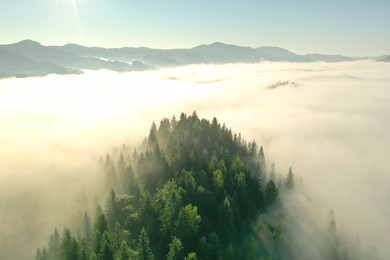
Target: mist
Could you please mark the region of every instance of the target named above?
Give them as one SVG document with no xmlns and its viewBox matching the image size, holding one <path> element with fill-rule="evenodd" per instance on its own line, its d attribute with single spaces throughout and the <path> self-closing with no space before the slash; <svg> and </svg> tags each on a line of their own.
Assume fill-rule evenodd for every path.
<svg viewBox="0 0 390 260">
<path fill-rule="evenodd" d="M 298 195 L 292 202 L 300 207 L 301 221 L 308 219 L 322 226 L 330 209 L 334 210 L 338 226 L 345 226 L 358 236 L 363 246 L 375 246 L 381 260 L 390 258 L 387 241 L 390 224 L 390 210 L 388 206 L 390 175 L 388 160 L 390 145 L 390 109 L 389 74 L 390 64 L 371 61 L 334 63 L 279 63 L 265 62 L 253 64 L 199 65 L 145 72 L 119 73 L 104 70 L 86 71 L 83 75 L 73 76 L 51 75 L 39 78 L 5 79 L 0 81 L 0 228 L 0 258 L 4 258 L 22 242 L 31 251 L 21 252 L 17 259 L 31 259 L 37 247 L 44 245 L 53 229 L 69 223 L 75 208 L 83 208 L 82 196 L 93 197 L 99 186 L 99 171 L 96 166 L 100 157 L 114 147 L 124 143 L 135 146 L 147 135 L 151 123 L 166 117 L 179 116 L 181 112 L 192 113 L 195 109 L 199 117 L 210 119 L 214 117 L 248 140 L 254 140 L 264 147 L 268 167 L 275 162 L 277 173 L 284 177 L 291 165 L 296 175 L 302 178 L 310 203 Z"/>
</svg>

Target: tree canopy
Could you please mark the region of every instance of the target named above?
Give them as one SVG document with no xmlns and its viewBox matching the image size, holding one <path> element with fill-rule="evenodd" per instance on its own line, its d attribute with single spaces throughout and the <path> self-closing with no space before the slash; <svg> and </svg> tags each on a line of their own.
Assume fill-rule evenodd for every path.
<svg viewBox="0 0 390 260">
<path fill-rule="evenodd" d="M 135 150 L 131 150 L 125 145 L 111 154 L 107 154 L 102 166 L 105 176 L 105 190 L 108 194 L 104 210 L 99 210 L 92 221 L 87 212 L 83 215 L 76 236 L 67 227 L 61 237 L 56 229 L 50 238 L 48 246 L 37 250 L 36 259 L 185 259 L 248 259 L 255 255 L 267 257 L 274 257 L 272 251 L 261 245 L 263 241 L 254 239 L 256 235 L 251 225 L 261 213 L 278 200 L 278 189 L 272 179 L 267 182 L 264 149 L 258 146 L 255 141 L 248 142 L 214 118 L 211 122 L 205 119 L 199 119 L 195 112 L 191 115 L 181 114 L 179 121 L 174 118 L 161 120 L 158 128 L 154 121 L 145 141 Z"/>
</svg>

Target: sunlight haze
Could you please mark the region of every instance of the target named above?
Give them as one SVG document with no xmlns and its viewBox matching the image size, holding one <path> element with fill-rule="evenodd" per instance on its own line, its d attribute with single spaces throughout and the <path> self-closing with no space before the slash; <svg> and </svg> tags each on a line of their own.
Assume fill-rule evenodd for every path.
<svg viewBox="0 0 390 260">
<path fill-rule="evenodd" d="M 0 260 L 184 260 L 244 259 L 275 260 L 390 260 L 389 240 L 390 224 L 390 135 L 390 0 L 355 1 L 255 0 L 0 0 Z"/>
<path fill-rule="evenodd" d="M 152 121 L 158 122 L 162 117 L 179 116 L 178 111 L 189 113 L 196 110 L 200 116 L 210 119 L 216 116 L 229 127 L 236 129 L 249 139 L 255 139 L 266 149 L 268 166 L 274 162 L 282 176 L 289 166 L 293 166 L 297 174 L 302 177 L 314 200 L 321 201 L 322 208 L 312 205 L 312 215 L 324 217 L 330 208 L 334 209 L 341 224 L 353 230 L 367 246 L 375 244 L 380 256 L 389 256 L 386 243 L 388 221 L 390 216 L 387 205 L 389 194 L 386 183 L 390 183 L 387 162 L 390 146 L 388 118 L 390 114 L 388 103 L 390 97 L 387 89 L 389 78 L 389 67 L 387 63 L 380 64 L 369 61 L 332 64 L 320 63 L 309 64 L 273 63 L 189 66 L 173 69 L 135 73 L 119 73 L 107 71 L 87 71 L 83 76 L 63 76 L 51 75 L 41 78 L 0 80 L 0 119 L 2 123 L 0 155 L 4 160 L 0 168 L 2 184 L 14 186 L 27 186 L 27 192 L 39 196 L 40 190 L 31 191 L 47 182 L 55 189 L 68 189 L 67 196 L 71 202 L 79 192 L 80 188 L 70 191 L 68 186 L 56 184 L 54 177 L 60 175 L 63 181 L 71 182 L 72 178 L 82 178 L 86 180 L 85 184 L 94 185 L 96 172 L 92 166 L 98 158 L 113 146 L 125 143 L 136 145 L 145 136 Z M 60 223 L 69 217 L 65 205 L 61 216 L 49 215 L 43 217 L 47 223 Z M 50 234 L 43 232 L 37 241 L 42 244 Z M 49 202 L 40 202 L 40 207 L 49 210 Z M 6 230 L 0 230 L 3 235 L 13 234 Z M 47 181 L 48 168 L 52 177 Z M 87 175 L 81 172 L 88 167 Z M 283 85 L 281 81 L 290 82 Z"/>
<path fill-rule="evenodd" d="M 140 46 L 156 48 L 188 48 L 217 41 L 252 47 L 267 46 L 278 46 L 301 54 L 312 53 L 339 54 L 355 56 L 383 55 L 389 52 L 390 36 L 388 27 L 390 20 L 388 13 L 390 3 L 384 0 L 364 1 L 338 1 L 334 0 L 322 2 L 298 1 L 212 1 L 200 0 L 181 1 L 177 0 L 169 1 L 75 0 L 55 0 L 9 1 L 2 0 L 0 12 L 0 42 L 5 43 L 16 42 L 27 38 L 41 42 L 46 45 L 63 45 L 67 43 L 75 43 L 89 46 L 110 47 L 136 47 Z"/>
</svg>

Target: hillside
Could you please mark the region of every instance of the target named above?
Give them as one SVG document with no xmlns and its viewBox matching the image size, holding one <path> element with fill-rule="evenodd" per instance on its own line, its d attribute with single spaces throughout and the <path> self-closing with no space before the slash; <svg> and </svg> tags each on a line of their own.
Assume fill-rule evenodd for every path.
<svg viewBox="0 0 390 260">
<path fill-rule="evenodd" d="M 379 59 L 379 61 L 384 62 L 390 62 L 390 55 L 383 57 Z"/>
<path fill-rule="evenodd" d="M 182 113 L 179 120 L 163 119 L 158 127 L 153 123 L 148 136 L 138 150 L 130 150 L 126 145 L 112 154 L 107 154 L 102 163 L 105 179 L 105 192 L 108 196 L 103 210 L 99 206 L 95 216 L 86 212 L 78 221 L 76 230 L 65 229 L 61 235 L 55 229 L 47 247 L 38 250 L 36 259 L 56 259 L 59 255 L 66 259 L 143 259 L 182 259 L 186 256 L 190 259 L 232 259 L 236 258 L 247 259 L 252 255 L 271 257 L 277 255 L 276 244 L 273 242 L 275 235 L 264 223 L 260 227 L 264 241 L 257 239 L 256 231 L 251 227 L 261 212 L 265 213 L 270 206 L 278 203 L 278 189 L 272 180 L 266 181 L 263 148 L 257 146 L 255 142 L 247 142 L 215 119 L 211 122 L 200 118 L 195 113 L 189 117 Z"/>
<path fill-rule="evenodd" d="M 5 77 L 23 77 L 44 76 L 50 74 L 59 74 L 63 75 L 68 74 L 81 74 L 83 69 L 96 70 L 105 69 L 119 72 L 132 71 L 136 71 L 148 69 L 154 69 L 154 67 L 143 64 L 139 62 L 124 62 L 107 60 L 92 56 L 83 56 L 81 53 L 79 54 L 72 53 L 64 49 L 64 50 L 49 46 L 44 46 L 37 42 L 26 40 L 18 43 L 6 45 L 0 45 L 0 73 Z"/>
<path fill-rule="evenodd" d="M 189 49 L 154 49 L 142 47 L 138 48 L 127 47 L 121 48 L 111 48 L 89 47 L 73 44 L 67 44 L 63 46 L 44 46 L 37 42 L 30 40 L 25 40 L 14 44 L 0 45 L 0 77 L 15 77 L 44 76 L 52 73 L 57 74 L 80 74 L 84 70 L 96 70 L 105 69 L 120 72 L 151 70 L 159 68 L 180 66 L 192 64 L 215 64 L 238 63 L 252 63 L 262 61 L 310 62 L 317 61 L 333 62 L 350 61 L 356 59 L 338 55 L 325 55 L 319 54 L 299 55 L 282 48 L 274 47 L 261 47 L 257 48 L 245 47 L 217 42 L 207 45 L 202 45 Z"/>
<path fill-rule="evenodd" d="M 47 245 L 37 250 L 35 260 L 61 259 L 72 260 L 97 259 L 101 260 L 156 259 L 330 259 L 377 259 L 375 249 L 367 251 L 354 236 L 344 230 L 338 229 L 334 212 L 330 210 L 326 223 L 319 224 L 307 218 L 307 203 L 312 203 L 305 193 L 301 181 L 297 182 L 291 168 L 283 175 L 276 174 L 274 165 L 267 171 L 264 150 L 253 141 L 249 143 L 216 120 L 199 119 L 195 112 L 189 116 L 182 114 L 179 119 L 162 119 L 158 127 L 153 122 L 149 134 L 139 148 L 134 150 L 125 145 L 102 158 L 100 164 L 103 176 L 102 190 L 97 190 L 93 202 L 84 197 L 86 205 L 95 205 L 95 210 L 79 209 L 70 226 L 64 228 L 62 232 L 55 228 Z M 97 197 L 106 197 L 103 208 L 98 204 Z M 306 207 L 301 204 L 302 196 L 307 198 L 303 201 Z M 297 195 L 301 200 L 294 200 Z"/>
<path fill-rule="evenodd" d="M 66 68 L 54 63 L 46 61 L 38 61 L 34 59 L 27 57 L 7 49 L 0 49 L 0 78 L 16 77 L 44 76 L 52 73 L 64 75 L 69 74 L 80 74 L 81 71 L 74 69 L 70 69 Z"/>
</svg>

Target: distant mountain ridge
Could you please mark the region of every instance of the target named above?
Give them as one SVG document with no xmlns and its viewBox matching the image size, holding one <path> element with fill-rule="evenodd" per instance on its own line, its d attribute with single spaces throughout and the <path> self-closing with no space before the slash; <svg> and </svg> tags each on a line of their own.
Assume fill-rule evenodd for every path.
<svg viewBox="0 0 390 260">
<path fill-rule="evenodd" d="M 390 55 L 386 55 L 388 56 L 385 56 L 379 59 L 378 61 L 385 62 L 390 62 Z"/>
<path fill-rule="evenodd" d="M 278 47 L 260 47 L 256 48 L 239 46 L 217 42 L 207 45 L 203 44 L 189 49 L 155 49 L 143 47 L 104 48 L 100 47 L 87 47 L 75 44 L 67 44 L 63 46 L 44 46 L 37 42 L 30 40 L 25 40 L 14 44 L 0 45 L 0 78 L 9 77 L 18 77 L 41 76 L 47 75 L 52 73 L 65 75 L 70 74 L 81 74 L 84 69 L 93 70 L 105 69 L 119 72 L 149 70 L 166 67 L 174 67 L 192 64 L 214 64 L 237 63 L 250 63 L 262 61 L 311 62 L 317 61 L 332 62 L 352 61 L 357 59 L 340 55 L 332 55 L 314 54 L 300 55 Z"/>
</svg>

